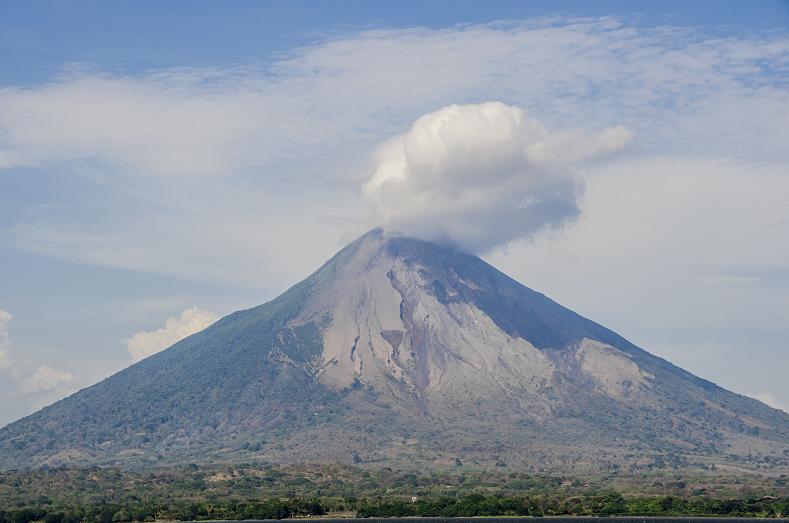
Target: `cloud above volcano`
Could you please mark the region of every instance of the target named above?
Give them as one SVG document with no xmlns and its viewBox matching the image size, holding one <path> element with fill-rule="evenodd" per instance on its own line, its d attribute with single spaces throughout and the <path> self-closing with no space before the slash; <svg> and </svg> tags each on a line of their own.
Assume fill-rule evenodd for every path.
<svg viewBox="0 0 789 523">
<path fill-rule="evenodd" d="M 451 105 L 425 115 L 415 121 L 409 131 L 386 142 L 378 148 L 374 173 L 362 188 L 380 223 L 387 228 L 425 239 L 451 242 L 466 250 L 482 253 L 515 240 L 531 238 L 543 230 L 559 228 L 578 217 L 584 184 L 577 167 L 582 162 L 624 148 L 633 134 L 623 126 L 610 127 L 593 134 L 578 130 L 552 131 L 520 108 L 499 102 L 487 102 L 482 104 Z"/>
</svg>

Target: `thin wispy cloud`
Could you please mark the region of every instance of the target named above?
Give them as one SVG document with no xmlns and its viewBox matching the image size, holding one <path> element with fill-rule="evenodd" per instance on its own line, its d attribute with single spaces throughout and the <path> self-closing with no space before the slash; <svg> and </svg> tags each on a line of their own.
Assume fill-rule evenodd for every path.
<svg viewBox="0 0 789 523">
<path fill-rule="evenodd" d="M 441 30 L 421 29 L 366 31 L 298 50 L 289 58 L 272 63 L 213 69 L 174 69 L 127 76 L 103 72 L 72 72 L 48 84 L 30 87 L 7 86 L 0 91 L 0 165 L 7 167 L 77 160 L 97 160 L 140 173 L 182 174 L 223 173 L 268 166 L 296 157 L 326 155 L 352 143 L 369 144 L 451 100 L 458 102 L 496 99 L 519 104 L 551 125 L 598 127 L 600 121 L 620 121 L 636 130 L 649 129 L 641 141 L 684 149 L 676 134 L 701 133 L 694 151 L 733 141 L 741 143 L 749 125 L 765 130 L 782 128 L 787 116 L 785 74 L 789 68 L 789 38 L 781 34 L 753 35 L 740 38 L 706 36 L 702 31 L 666 27 L 637 29 L 611 18 L 474 25 Z M 786 154 L 778 136 L 764 131 L 733 152 Z M 752 119 L 737 118 L 747 108 Z M 717 133 L 706 132 L 715 123 Z"/>
<path fill-rule="evenodd" d="M 612 161 L 587 158 L 573 166 L 574 177 L 586 192 L 568 200 L 577 211 L 569 228 L 534 228 L 531 235 L 510 231 L 495 240 L 466 239 L 467 249 L 508 244 L 488 257 L 514 276 L 618 330 L 740 327 L 784 332 L 787 324 L 786 282 L 774 276 L 789 271 L 788 149 L 784 141 L 789 132 L 789 34 L 777 32 L 719 36 L 702 28 L 636 26 L 614 17 L 554 18 L 449 27 L 373 30 L 340 34 L 283 54 L 280 59 L 214 68 L 179 68 L 133 73 L 73 67 L 48 83 L 0 88 L 0 176 L 34 176 L 53 187 L 51 195 L 13 219 L 0 235 L 5 244 L 58 259 L 278 291 L 310 272 L 342 243 L 382 222 L 381 200 L 361 189 L 381 165 L 378 145 L 410 131 L 416 120 L 450 105 L 495 101 L 521 109 L 551 131 L 574 131 L 576 139 L 561 144 L 550 154 L 572 156 L 573 147 L 608 128 L 623 127 L 632 138 Z M 385 205 L 407 214 L 413 210 L 395 198 Z M 62 186 L 76 187 L 67 199 L 57 193 Z M 412 187 L 398 187 L 406 195 L 424 195 Z"/>
<path fill-rule="evenodd" d="M 365 219 L 364 206 L 358 203 L 358 187 L 375 168 L 365 161 L 379 142 L 406 131 L 415 118 L 452 103 L 499 100 L 520 106 L 552 128 L 594 131 L 621 123 L 636 135 L 635 150 L 653 153 L 735 158 L 742 162 L 783 162 L 789 156 L 783 140 L 789 125 L 789 96 L 782 79 L 789 63 L 789 38 L 782 34 L 751 35 L 738 38 L 708 36 L 702 31 L 666 27 L 636 28 L 612 18 L 489 23 L 445 29 L 376 30 L 351 34 L 293 51 L 289 57 L 271 63 L 212 69 L 174 69 L 131 75 L 79 70 L 45 85 L 0 89 L 0 166 L 57 166 L 58 176 L 86 176 L 100 180 L 94 200 L 109 200 L 131 194 L 147 206 L 129 215 L 128 206 L 112 209 L 112 219 L 105 227 L 90 220 L 87 228 L 79 210 L 59 210 L 54 221 L 47 209 L 11 229 L 12 240 L 24 248 L 80 261 L 203 278 L 258 278 L 251 267 L 269 264 L 271 277 L 296 277 L 288 268 L 271 261 L 275 234 L 306 234 L 319 221 L 324 227 L 315 238 L 335 237 Z M 223 242 L 222 257 L 193 237 L 171 242 L 174 231 L 190 230 L 197 219 L 206 234 Z M 248 267 L 223 268 L 228 257 L 254 260 Z M 250 248 L 251 231 L 264 249 Z M 145 225 L 145 216 L 155 215 L 156 228 Z M 183 262 L 173 264 L 184 250 L 193 251 Z M 310 189 L 328 179 L 332 186 Z M 291 230 L 267 227 L 273 221 Z"/>
<path fill-rule="evenodd" d="M 10 346 L 9 335 L 9 325 L 13 317 L 10 313 L 0 308 L 0 371 L 5 371 L 11 368 L 12 365 L 9 344 Z"/>
</svg>

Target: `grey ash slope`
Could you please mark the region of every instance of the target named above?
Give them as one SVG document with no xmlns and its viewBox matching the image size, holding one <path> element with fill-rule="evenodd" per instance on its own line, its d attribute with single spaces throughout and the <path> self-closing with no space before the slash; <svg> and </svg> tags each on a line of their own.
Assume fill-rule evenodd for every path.
<svg viewBox="0 0 789 523">
<path fill-rule="evenodd" d="M 445 247 L 374 230 L 347 246 L 311 276 L 271 302 L 227 316 L 209 328 L 97 384 L 0 430 L 0 468 L 101 464 L 137 466 L 193 461 L 360 462 L 394 465 L 449 465 L 457 458 L 469 465 L 489 466 L 497 463 L 528 470 L 591 471 L 619 468 L 732 466 L 740 470 L 764 467 L 764 456 L 774 470 L 787 470 L 785 450 L 789 445 L 789 416 L 748 398 L 733 394 L 647 353 L 613 332 L 578 315 L 504 275 L 480 259 Z"/>
</svg>

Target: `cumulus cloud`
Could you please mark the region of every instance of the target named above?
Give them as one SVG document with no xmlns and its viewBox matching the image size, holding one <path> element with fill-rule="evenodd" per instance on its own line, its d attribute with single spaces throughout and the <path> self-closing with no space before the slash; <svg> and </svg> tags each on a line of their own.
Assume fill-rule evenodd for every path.
<svg viewBox="0 0 789 523">
<path fill-rule="evenodd" d="M 444 27 L 339 32 L 268 61 L 237 66 L 132 72 L 91 70 L 73 71 L 42 83 L 0 87 L 0 166 L 0 192 L 20 196 L 6 201 L 0 229 L 3 245 L 71 261 L 244 286 L 269 296 L 310 271 L 338 246 L 338 238 L 359 223 L 365 205 L 357 190 L 372 171 L 359 164 L 375 145 L 406 130 L 417 117 L 448 104 L 500 100 L 525 108 L 552 131 L 571 129 L 584 137 L 567 139 L 586 153 L 604 145 L 621 131 L 593 132 L 620 122 L 637 137 L 619 166 L 605 161 L 605 169 L 587 173 L 582 217 L 551 241 L 519 242 L 488 259 L 518 279 L 632 337 L 641 345 L 736 390 L 749 390 L 742 368 L 769 374 L 773 392 L 787 402 L 785 339 L 789 323 L 787 226 L 789 92 L 786 88 L 789 36 L 786 31 L 737 32 L 699 27 L 647 26 L 609 17 L 556 18 Z M 732 337 L 732 325 L 743 334 L 739 347 L 754 347 L 757 333 L 774 332 L 763 344 L 769 355 L 760 360 L 741 349 L 739 359 L 719 358 L 720 348 L 699 349 L 696 326 L 705 324 L 704 337 Z M 570 160 L 577 157 L 565 141 L 555 140 L 543 150 L 550 158 L 559 147 Z M 27 191 L 23 177 L 34 175 L 37 191 Z M 709 362 L 723 362 L 717 376 Z M 698 353 L 698 366 L 687 358 Z"/>
<path fill-rule="evenodd" d="M 402 131 L 420 115 L 450 103 L 469 103 L 487 99 L 503 99 L 539 115 L 548 129 L 583 129 L 530 154 L 554 156 L 558 147 L 569 160 L 577 156 L 572 146 L 578 145 L 584 154 L 615 140 L 622 127 L 599 133 L 589 132 L 620 122 L 638 136 L 638 150 L 688 156 L 724 154 L 748 162 L 787 161 L 785 142 L 789 117 L 789 92 L 782 83 L 789 43 L 785 33 L 753 33 L 724 37 L 696 28 L 634 26 L 610 17 L 580 19 L 569 17 L 467 25 L 442 29 L 418 28 L 366 31 L 335 35 L 267 61 L 213 68 L 179 68 L 123 74 L 93 69 L 72 70 L 45 83 L 0 88 L 0 167 L 26 167 L 19 176 L 35 171 L 39 179 L 80 187 L 79 191 L 41 196 L 13 219 L 7 237 L 15 247 L 73 261 L 233 283 L 292 281 L 313 267 L 362 216 L 357 190 L 363 179 L 347 173 L 365 173 L 359 159 L 367 158 L 371 147 Z M 303 252 L 291 256 L 294 234 L 305 238 Z"/>
<path fill-rule="evenodd" d="M 77 380 L 76 376 L 69 372 L 42 365 L 36 368 L 34 363 L 27 358 L 21 357 L 12 351 L 9 333 L 9 327 L 13 316 L 4 309 L 0 309 L 0 374 L 4 375 L 2 379 L 5 387 L 0 388 L 0 405 L 5 401 L 12 401 L 17 404 L 21 403 L 36 404 L 44 397 L 46 403 L 59 399 L 69 392 Z"/>
<path fill-rule="evenodd" d="M 194 306 L 183 311 L 179 317 L 170 318 L 165 322 L 165 326 L 153 331 L 140 331 L 124 341 L 126 347 L 135 362 L 143 359 L 165 349 L 178 341 L 204 329 L 213 323 L 219 318 L 213 313 Z"/>
<path fill-rule="evenodd" d="M 21 390 L 26 393 L 43 392 L 47 392 L 55 390 L 61 386 L 76 381 L 76 377 L 72 373 L 45 366 L 39 366 L 33 374 L 22 381 Z"/>
<path fill-rule="evenodd" d="M 375 172 L 363 186 L 363 191 L 385 227 L 425 239 L 449 241 L 471 251 L 482 252 L 514 240 L 532 237 L 543 229 L 559 227 L 578 216 L 583 181 L 572 167 L 578 162 L 620 149 L 631 139 L 631 132 L 622 126 L 612 127 L 591 135 L 578 130 L 552 132 L 520 108 L 499 102 L 467 105 L 451 105 L 425 115 L 416 120 L 408 132 L 390 140 L 379 148 Z"/>
<path fill-rule="evenodd" d="M 776 396 L 776 395 L 770 392 L 762 392 L 760 393 L 748 394 L 753 398 L 758 400 L 773 408 L 789 412 L 789 407 L 781 402 Z"/>
</svg>

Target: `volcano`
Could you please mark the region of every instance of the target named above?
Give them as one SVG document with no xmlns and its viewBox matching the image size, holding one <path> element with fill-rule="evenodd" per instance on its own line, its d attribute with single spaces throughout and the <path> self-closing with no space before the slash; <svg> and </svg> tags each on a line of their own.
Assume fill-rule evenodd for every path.
<svg viewBox="0 0 789 523">
<path fill-rule="evenodd" d="M 3 469 L 94 465 L 153 466 L 189 462 L 349 463 L 407 467 L 496 466 L 531 471 L 593 471 L 735 467 L 740 470 L 788 468 L 789 414 L 719 387 L 646 352 L 614 332 L 579 315 L 506 276 L 481 259 L 449 247 L 375 229 L 348 245 L 310 276 L 269 303 L 228 315 L 208 328 L 100 382 L 0 430 L 0 465 Z"/>
</svg>

